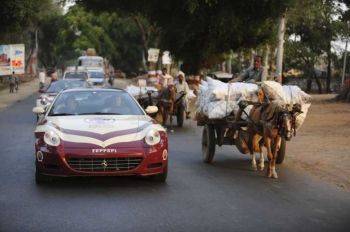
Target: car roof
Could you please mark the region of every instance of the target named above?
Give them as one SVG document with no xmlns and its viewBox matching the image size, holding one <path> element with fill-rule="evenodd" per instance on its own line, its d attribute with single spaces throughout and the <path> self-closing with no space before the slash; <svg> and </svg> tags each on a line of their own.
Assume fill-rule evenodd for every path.
<svg viewBox="0 0 350 232">
<path fill-rule="evenodd" d="M 86 67 L 78 66 L 70 66 L 66 67 L 65 71 L 76 71 L 74 70 L 82 71 L 86 71 L 85 68 Z"/>
</svg>

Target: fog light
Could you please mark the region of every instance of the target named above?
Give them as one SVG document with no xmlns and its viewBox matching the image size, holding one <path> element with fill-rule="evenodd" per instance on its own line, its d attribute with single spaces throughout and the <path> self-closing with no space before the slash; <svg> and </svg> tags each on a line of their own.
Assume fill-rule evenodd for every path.
<svg viewBox="0 0 350 232">
<path fill-rule="evenodd" d="M 168 157 L 168 153 L 166 149 L 162 152 L 164 153 L 162 155 L 163 160 L 167 160 Z"/>
<path fill-rule="evenodd" d="M 44 157 L 43 153 L 40 151 L 39 150 L 36 154 L 36 157 L 38 162 L 42 162 Z"/>
</svg>

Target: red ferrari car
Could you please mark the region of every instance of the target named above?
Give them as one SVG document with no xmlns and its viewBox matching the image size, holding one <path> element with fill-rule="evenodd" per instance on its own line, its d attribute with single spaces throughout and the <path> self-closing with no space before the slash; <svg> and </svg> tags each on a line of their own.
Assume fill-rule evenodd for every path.
<svg viewBox="0 0 350 232">
<path fill-rule="evenodd" d="M 166 130 L 145 113 L 136 100 L 123 90 L 107 89 L 71 89 L 60 92 L 48 108 L 37 107 L 33 108 L 33 112 L 42 115 L 35 130 L 36 172 L 36 178 L 37 184 L 48 180 L 55 176 L 111 176 L 128 175 L 151 176 L 155 179 L 163 182 L 167 179 L 168 156 L 168 142 Z M 146 109 L 147 114 L 154 114 L 157 108 L 153 106 Z"/>
</svg>

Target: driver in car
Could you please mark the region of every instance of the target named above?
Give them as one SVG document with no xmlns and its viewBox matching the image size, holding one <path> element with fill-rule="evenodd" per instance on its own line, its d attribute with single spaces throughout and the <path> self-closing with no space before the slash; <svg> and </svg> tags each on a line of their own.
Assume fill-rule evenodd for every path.
<svg viewBox="0 0 350 232">
<path fill-rule="evenodd" d="M 77 112 L 78 102 L 73 98 L 68 98 L 66 101 L 57 106 L 58 107 L 54 110 L 54 114 L 77 114 Z"/>
<path fill-rule="evenodd" d="M 107 103 L 108 106 L 102 110 L 103 113 L 118 114 L 123 115 L 127 115 L 131 114 L 130 109 L 125 103 L 122 96 L 118 94 L 118 95 L 111 97 Z"/>
</svg>

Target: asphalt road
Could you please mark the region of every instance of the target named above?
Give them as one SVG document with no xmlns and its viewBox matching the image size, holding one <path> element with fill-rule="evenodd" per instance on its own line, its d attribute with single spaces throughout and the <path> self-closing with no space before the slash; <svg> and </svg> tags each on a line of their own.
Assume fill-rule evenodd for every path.
<svg viewBox="0 0 350 232">
<path fill-rule="evenodd" d="M 138 231 L 299 231 L 350 231 L 350 193 L 342 192 L 327 184 L 290 165 L 287 158 L 283 165 L 278 166 L 279 179 L 273 180 L 265 178 L 263 173 L 251 171 L 249 157 L 238 153 L 233 147 L 223 147 L 218 149 L 212 165 L 202 164 L 200 143 L 201 131 L 188 121 L 183 129 L 176 128 L 174 133 L 169 135 L 170 141 L 169 176 L 166 184 L 155 183 L 145 179 L 129 177 L 95 178 L 71 178 L 59 180 L 44 186 L 36 186 L 34 179 L 34 145 L 33 132 L 35 125 L 35 118 L 31 111 L 36 97 L 33 96 L 0 113 L 0 232 L 15 231 Z"/>
</svg>

